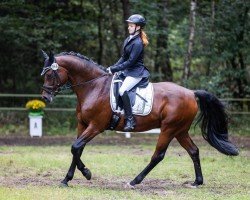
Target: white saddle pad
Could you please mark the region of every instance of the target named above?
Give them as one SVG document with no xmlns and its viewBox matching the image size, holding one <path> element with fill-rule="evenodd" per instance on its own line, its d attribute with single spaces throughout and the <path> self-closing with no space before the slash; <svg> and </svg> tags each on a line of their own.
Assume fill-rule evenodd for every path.
<svg viewBox="0 0 250 200">
<path fill-rule="evenodd" d="M 153 99 L 154 94 L 153 93 L 153 86 L 151 82 L 150 82 L 146 88 L 137 88 L 135 93 L 140 95 L 136 95 L 134 107 L 133 105 L 132 110 L 133 114 L 138 115 L 144 116 L 149 114 L 150 113 L 152 109 Z M 116 111 L 116 100 L 114 96 L 113 87 L 114 86 L 113 81 L 114 81 L 113 79 L 111 83 L 110 96 L 110 104 L 113 111 L 114 112 L 120 113 L 123 114 L 124 112 L 124 110 L 119 107 L 118 108 Z M 140 97 L 142 97 L 146 100 L 144 100 Z"/>
</svg>

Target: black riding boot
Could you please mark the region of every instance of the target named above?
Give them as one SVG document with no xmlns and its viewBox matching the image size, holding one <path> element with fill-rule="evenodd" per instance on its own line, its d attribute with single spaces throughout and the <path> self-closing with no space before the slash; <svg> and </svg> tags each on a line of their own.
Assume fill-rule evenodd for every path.
<svg viewBox="0 0 250 200">
<path fill-rule="evenodd" d="M 129 131 L 133 130 L 135 127 L 136 123 L 134 117 L 132 113 L 132 108 L 129 96 L 128 95 L 127 91 L 126 90 L 122 96 L 121 96 L 123 103 L 124 110 L 125 114 L 125 122 L 124 131 L 128 132 Z"/>
</svg>

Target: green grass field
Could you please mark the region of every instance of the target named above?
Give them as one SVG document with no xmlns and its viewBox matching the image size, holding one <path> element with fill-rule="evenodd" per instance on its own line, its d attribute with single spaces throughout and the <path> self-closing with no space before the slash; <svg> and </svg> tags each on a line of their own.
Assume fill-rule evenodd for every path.
<svg viewBox="0 0 250 200">
<path fill-rule="evenodd" d="M 119 145 L 93 145 L 86 146 L 82 158 L 83 161 L 91 171 L 93 176 L 92 180 L 87 181 L 77 169 L 73 181 L 69 182 L 70 188 L 61 188 L 57 186 L 64 177 L 70 164 L 71 160 L 70 146 L 4 146 L 0 147 L 0 200 L 19 199 L 23 200 L 34 199 L 36 200 L 45 199 L 49 200 L 54 199 L 72 199 L 76 200 L 85 199 L 171 199 L 245 199 L 250 199 L 250 153 L 249 149 L 242 149 L 238 157 L 232 157 L 224 156 L 208 145 L 201 145 L 197 143 L 200 149 L 200 154 L 205 184 L 197 189 L 193 189 L 185 188 L 182 184 L 186 181 L 194 181 L 194 175 L 193 163 L 185 151 L 179 146 L 171 145 L 168 150 L 165 159 L 159 164 L 153 170 L 144 180 L 144 181 L 133 190 L 125 188 L 124 185 L 131 180 L 148 164 L 155 147 L 153 144 L 145 145 L 131 145 L 127 146 Z"/>
</svg>

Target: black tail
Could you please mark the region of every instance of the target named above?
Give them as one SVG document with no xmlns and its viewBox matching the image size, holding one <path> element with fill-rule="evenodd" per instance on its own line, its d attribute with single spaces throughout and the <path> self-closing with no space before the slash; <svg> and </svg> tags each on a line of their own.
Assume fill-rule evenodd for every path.
<svg viewBox="0 0 250 200">
<path fill-rule="evenodd" d="M 215 148 L 220 152 L 227 155 L 235 156 L 239 154 L 239 152 L 237 148 L 228 140 L 228 117 L 224 106 L 220 101 L 220 100 L 213 95 L 203 90 L 198 90 L 194 92 L 195 96 L 199 99 L 199 104 L 201 112 L 198 118 L 198 120 L 196 124 L 200 122 L 201 122 L 201 128 L 203 137 L 209 144 Z"/>
</svg>

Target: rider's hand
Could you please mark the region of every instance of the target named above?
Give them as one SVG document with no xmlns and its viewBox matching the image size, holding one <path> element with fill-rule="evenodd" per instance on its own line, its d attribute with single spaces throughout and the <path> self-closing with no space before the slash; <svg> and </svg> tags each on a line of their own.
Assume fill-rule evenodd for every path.
<svg viewBox="0 0 250 200">
<path fill-rule="evenodd" d="M 112 74 L 110 67 L 109 67 L 105 70 L 110 74 Z"/>
</svg>

